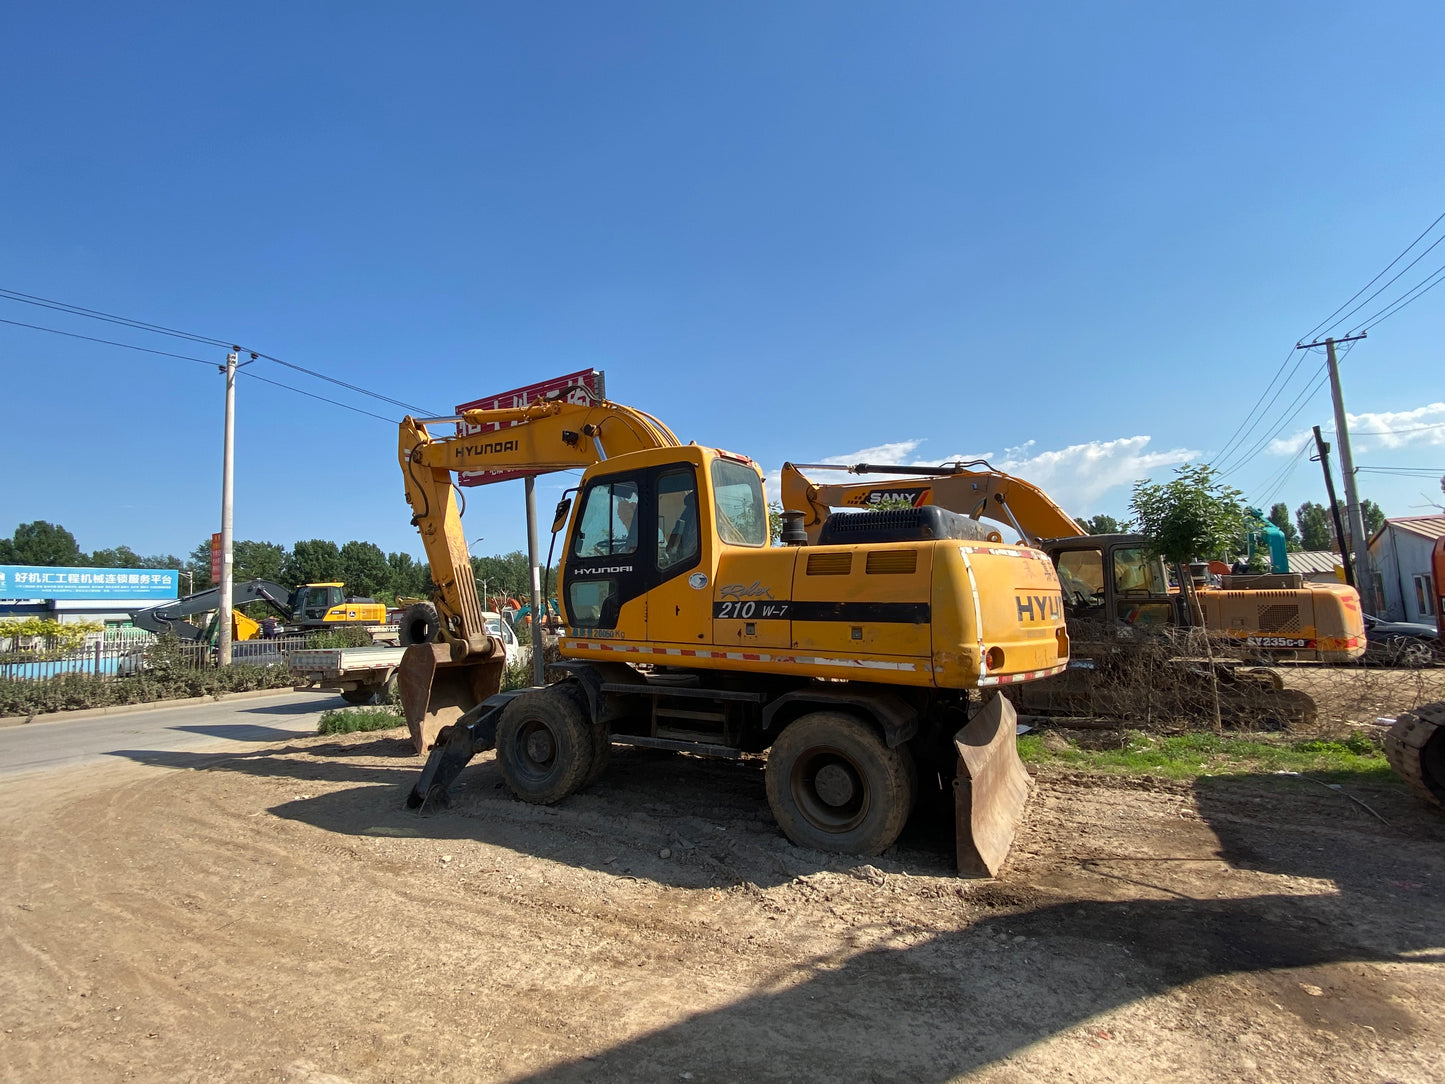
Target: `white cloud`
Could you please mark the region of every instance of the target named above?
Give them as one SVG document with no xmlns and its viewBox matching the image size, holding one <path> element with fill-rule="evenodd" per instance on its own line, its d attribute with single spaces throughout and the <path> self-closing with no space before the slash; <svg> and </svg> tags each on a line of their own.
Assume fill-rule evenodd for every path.
<svg viewBox="0 0 1445 1084">
<path fill-rule="evenodd" d="M 822 459 L 826 463 L 931 466 L 956 460 L 988 459 L 994 468 L 1018 476 L 1040 487 L 1057 503 L 1078 515 L 1097 511 L 1102 497 L 1114 489 L 1153 475 L 1163 468 L 1199 458 L 1200 451 L 1182 448 L 1154 451 L 1149 449 L 1151 436 L 1141 435 L 1106 441 L 1091 441 L 1056 450 L 1036 451 L 1034 441 L 1006 449 L 997 457 L 991 452 L 930 458 L 914 454 L 925 441 L 913 440 L 894 442 Z M 778 494 L 779 471 L 770 472 L 767 481 L 770 493 Z"/>
<path fill-rule="evenodd" d="M 1352 451 L 1357 454 L 1373 450 L 1412 447 L 1445 447 L 1445 403 L 1437 402 L 1410 410 L 1391 412 L 1371 412 L 1346 415 L 1350 431 Z M 1289 436 L 1275 439 L 1267 448 L 1272 455 L 1294 455 L 1312 435 L 1311 429 L 1304 429 Z M 1333 437 L 1333 426 L 1322 427 L 1322 431 Z"/>
</svg>

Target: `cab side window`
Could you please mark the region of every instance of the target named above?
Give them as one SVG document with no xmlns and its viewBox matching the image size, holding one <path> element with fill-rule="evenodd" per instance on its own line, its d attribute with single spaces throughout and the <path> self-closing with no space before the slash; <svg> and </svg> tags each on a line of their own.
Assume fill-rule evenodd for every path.
<svg viewBox="0 0 1445 1084">
<path fill-rule="evenodd" d="M 599 482 L 588 489 L 573 548 L 574 557 L 589 557 L 635 553 L 638 545 L 637 515 L 638 492 L 636 483 L 631 481 Z"/>
<path fill-rule="evenodd" d="M 700 547 L 696 481 L 692 469 L 666 472 L 659 477 L 657 487 L 657 568 L 663 573 L 692 563 L 698 555 Z"/>
<path fill-rule="evenodd" d="M 1057 565 L 1065 606 L 1069 616 L 1080 618 L 1096 617 L 1102 613 L 1104 604 L 1104 583 L 1103 556 L 1101 550 L 1067 550 L 1060 555 Z"/>
</svg>

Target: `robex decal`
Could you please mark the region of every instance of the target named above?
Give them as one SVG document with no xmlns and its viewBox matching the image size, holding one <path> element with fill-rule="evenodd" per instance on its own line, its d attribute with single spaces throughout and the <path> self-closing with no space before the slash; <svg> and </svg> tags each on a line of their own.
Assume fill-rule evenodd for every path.
<svg viewBox="0 0 1445 1084">
<path fill-rule="evenodd" d="M 1015 595 L 1015 600 L 1019 620 L 1038 621 L 1057 620 L 1061 618 L 1061 594 L 1033 595 Z"/>
<path fill-rule="evenodd" d="M 721 597 L 740 600 L 749 598 L 770 600 L 774 598 L 772 588 L 762 586 L 758 580 L 751 585 L 733 584 L 719 586 L 718 590 Z"/>
</svg>

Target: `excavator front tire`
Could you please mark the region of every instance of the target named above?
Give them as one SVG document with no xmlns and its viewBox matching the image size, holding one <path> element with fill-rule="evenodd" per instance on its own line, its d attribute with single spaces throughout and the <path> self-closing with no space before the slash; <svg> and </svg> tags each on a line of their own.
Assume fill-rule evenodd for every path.
<svg viewBox="0 0 1445 1084">
<path fill-rule="evenodd" d="M 850 715 L 822 710 L 803 716 L 786 727 L 769 750 L 765 773 L 766 789 L 774 816 L 786 835 L 797 845 L 836 853 L 872 855 L 882 852 L 896 840 L 911 813 L 915 790 L 913 761 L 905 745 L 890 749 L 872 728 Z"/>
<path fill-rule="evenodd" d="M 505 782 L 518 798 L 534 804 L 552 804 L 581 789 L 588 779 L 594 760 L 592 727 L 573 697 L 556 686 L 523 692 L 510 701 L 502 713 L 496 736 L 496 754 Z"/>
</svg>

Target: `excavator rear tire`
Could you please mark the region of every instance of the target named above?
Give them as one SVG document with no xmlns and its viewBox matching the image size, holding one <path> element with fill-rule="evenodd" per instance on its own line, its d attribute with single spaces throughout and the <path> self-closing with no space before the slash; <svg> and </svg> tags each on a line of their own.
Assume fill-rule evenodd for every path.
<svg viewBox="0 0 1445 1084">
<path fill-rule="evenodd" d="M 786 727 L 769 750 L 765 773 L 766 789 L 774 816 L 786 835 L 797 845 L 836 853 L 872 855 L 882 852 L 896 840 L 912 811 L 915 790 L 913 758 L 905 745 L 890 749 L 875 730 L 852 716 L 830 710 L 806 714 Z"/>
<path fill-rule="evenodd" d="M 1399 716 L 1385 738 L 1385 751 L 1391 767 L 1402 777 L 1418 797 L 1437 808 L 1445 808 L 1445 702 L 1434 702 Z"/>
<path fill-rule="evenodd" d="M 510 701 L 503 711 L 496 732 L 496 754 L 505 782 L 518 798 L 534 804 L 552 804 L 579 790 L 585 784 L 594 761 L 592 729 L 586 716 L 571 696 L 556 686 L 521 693 Z"/>
</svg>

